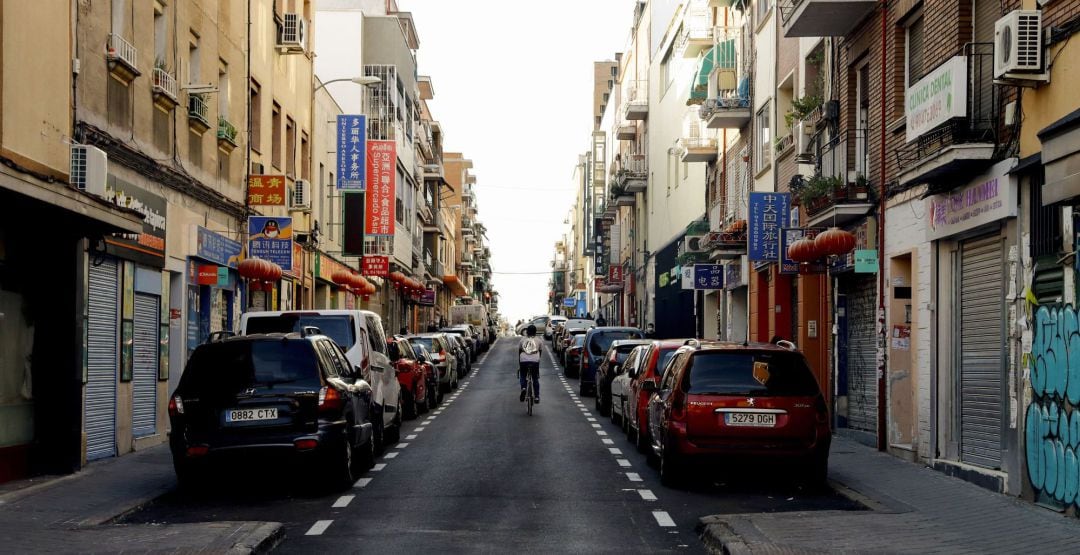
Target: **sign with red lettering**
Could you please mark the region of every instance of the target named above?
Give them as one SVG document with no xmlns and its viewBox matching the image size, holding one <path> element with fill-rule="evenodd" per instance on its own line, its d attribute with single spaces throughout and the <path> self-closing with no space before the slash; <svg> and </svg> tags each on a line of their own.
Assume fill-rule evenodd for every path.
<svg viewBox="0 0 1080 555">
<path fill-rule="evenodd" d="M 622 266 L 618 265 L 613 265 L 609 267 L 608 284 L 621 284 L 623 280 L 623 270 Z"/>
<path fill-rule="evenodd" d="M 385 256 L 364 256 L 362 259 L 362 276 L 387 277 L 389 274 L 389 257 Z"/>
<path fill-rule="evenodd" d="M 396 143 L 392 141 L 369 141 L 367 143 L 367 164 L 366 181 L 367 187 L 365 217 L 365 234 L 372 236 L 392 236 L 395 232 L 395 197 L 396 175 Z"/>
<path fill-rule="evenodd" d="M 196 283 L 199 285 L 218 285 L 218 266 L 214 265 L 199 265 L 197 271 L 197 276 Z"/>
<path fill-rule="evenodd" d="M 285 177 L 280 175 L 252 175 L 249 177 L 248 196 L 248 204 L 252 206 L 284 206 L 286 203 L 286 196 Z"/>
</svg>

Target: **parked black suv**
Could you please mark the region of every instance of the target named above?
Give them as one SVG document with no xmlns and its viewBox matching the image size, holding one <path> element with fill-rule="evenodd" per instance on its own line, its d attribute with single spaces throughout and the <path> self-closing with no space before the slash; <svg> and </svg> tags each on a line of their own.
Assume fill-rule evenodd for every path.
<svg viewBox="0 0 1080 555">
<path fill-rule="evenodd" d="M 326 477 L 333 486 L 346 487 L 374 462 L 374 445 L 371 420 L 371 387 L 358 370 L 350 365 L 340 347 L 313 327 L 301 333 L 258 334 L 229 338 L 201 345 L 193 352 L 168 407 L 172 425 L 170 444 L 176 472 L 182 485 L 196 485 L 206 469 L 215 463 L 232 462 L 263 468 L 268 464 L 297 463 L 311 466 L 313 475 Z"/>
</svg>

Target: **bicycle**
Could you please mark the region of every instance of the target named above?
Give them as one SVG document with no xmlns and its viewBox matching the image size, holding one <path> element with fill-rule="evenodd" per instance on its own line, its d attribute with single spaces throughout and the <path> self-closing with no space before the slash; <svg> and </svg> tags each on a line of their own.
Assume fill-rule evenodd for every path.
<svg viewBox="0 0 1080 555">
<path fill-rule="evenodd" d="M 534 366 L 530 365 L 530 367 L 524 370 L 525 374 L 526 388 L 526 394 L 525 398 L 527 414 L 531 416 L 533 412 L 533 406 L 535 403 L 535 397 L 533 376 L 533 372 L 537 372 L 538 377 L 539 363 Z"/>
</svg>

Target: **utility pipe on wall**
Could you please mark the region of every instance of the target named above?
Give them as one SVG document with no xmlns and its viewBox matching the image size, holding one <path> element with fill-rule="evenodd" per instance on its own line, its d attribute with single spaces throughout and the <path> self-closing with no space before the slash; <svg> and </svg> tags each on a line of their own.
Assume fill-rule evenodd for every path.
<svg viewBox="0 0 1080 555">
<path fill-rule="evenodd" d="M 879 186 L 878 235 L 878 355 L 877 384 L 877 447 L 879 451 L 886 451 L 888 446 L 887 429 L 886 361 L 885 350 L 886 340 L 885 303 L 885 222 L 886 200 L 885 190 L 886 178 L 886 115 L 885 88 L 889 82 L 887 78 L 886 48 L 887 44 L 887 0 L 881 0 L 881 78 L 880 153 L 881 175 Z"/>
</svg>

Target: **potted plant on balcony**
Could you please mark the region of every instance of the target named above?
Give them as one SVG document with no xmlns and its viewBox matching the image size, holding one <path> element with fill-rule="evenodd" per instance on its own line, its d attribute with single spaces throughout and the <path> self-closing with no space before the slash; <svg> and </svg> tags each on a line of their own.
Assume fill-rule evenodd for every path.
<svg viewBox="0 0 1080 555">
<path fill-rule="evenodd" d="M 808 213 L 814 214 L 820 211 L 832 203 L 832 192 L 834 188 L 833 178 L 820 175 L 816 175 L 807 180 L 800 194 L 800 198 Z"/>
<path fill-rule="evenodd" d="M 807 95 L 793 99 L 791 107 L 785 115 L 785 120 L 789 128 L 793 127 L 794 122 L 806 120 L 811 114 L 821 106 L 822 102 L 822 97 L 817 94 L 807 94 Z"/>
<path fill-rule="evenodd" d="M 851 184 L 851 188 L 855 199 L 860 200 L 868 200 L 869 196 L 869 184 L 867 178 L 861 173 L 857 173 L 855 179 L 854 183 Z"/>
<path fill-rule="evenodd" d="M 829 182 L 830 186 L 830 192 L 834 201 L 838 203 L 847 199 L 848 197 L 848 187 L 845 181 L 837 176 L 831 176 L 826 178 Z"/>
</svg>

